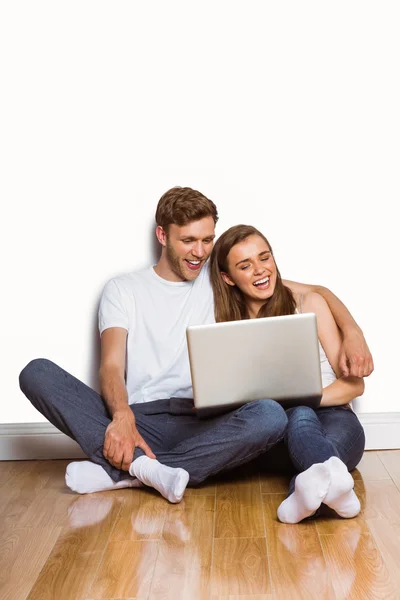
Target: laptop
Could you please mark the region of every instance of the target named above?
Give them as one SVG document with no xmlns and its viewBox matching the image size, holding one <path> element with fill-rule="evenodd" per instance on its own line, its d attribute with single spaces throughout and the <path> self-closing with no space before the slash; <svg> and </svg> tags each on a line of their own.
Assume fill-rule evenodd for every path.
<svg viewBox="0 0 400 600">
<path fill-rule="evenodd" d="M 186 330 L 195 408 L 199 416 L 210 416 L 233 409 L 248 402 L 260 399 L 274 399 L 286 409 L 298 405 L 303 405 L 318 408 L 322 395 L 322 384 L 316 315 L 312 313 L 290 315 L 202 325 L 190 326 Z"/>
</svg>

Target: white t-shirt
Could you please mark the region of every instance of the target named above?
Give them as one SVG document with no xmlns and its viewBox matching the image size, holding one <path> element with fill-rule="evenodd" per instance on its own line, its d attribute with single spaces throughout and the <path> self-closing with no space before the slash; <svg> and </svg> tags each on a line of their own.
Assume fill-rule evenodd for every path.
<svg viewBox="0 0 400 600">
<path fill-rule="evenodd" d="M 197 279 L 191 282 L 171 282 L 159 277 L 151 267 L 112 279 L 105 286 L 99 307 L 99 333 L 110 327 L 121 327 L 128 331 L 127 341 L 126 384 L 130 404 L 174 397 L 193 398 L 186 335 L 187 325 L 215 323 L 213 296 L 209 276 L 209 266 L 206 262 Z M 336 376 L 321 345 L 319 343 L 323 388 L 336 380 Z"/>
<path fill-rule="evenodd" d="M 99 307 L 99 329 L 101 334 L 106 328 L 119 327 L 127 329 L 126 385 L 130 404 L 174 397 L 193 398 L 186 335 L 187 326 L 215 322 L 212 290 L 209 278 L 209 267 L 207 262 L 197 278 L 191 282 L 171 282 L 159 277 L 151 267 L 112 279 L 105 286 Z"/>
</svg>

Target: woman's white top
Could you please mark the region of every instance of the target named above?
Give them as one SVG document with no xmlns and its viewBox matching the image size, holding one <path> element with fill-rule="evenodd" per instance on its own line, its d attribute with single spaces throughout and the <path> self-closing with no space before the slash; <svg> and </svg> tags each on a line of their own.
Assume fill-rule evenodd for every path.
<svg viewBox="0 0 400 600">
<path fill-rule="evenodd" d="M 324 388 L 332 383 L 337 380 L 336 375 L 331 365 L 321 344 L 318 340 L 319 345 L 320 361 L 322 380 L 322 387 Z M 300 308 L 296 308 L 296 313 L 302 313 L 302 307 L 300 304 Z"/>
</svg>

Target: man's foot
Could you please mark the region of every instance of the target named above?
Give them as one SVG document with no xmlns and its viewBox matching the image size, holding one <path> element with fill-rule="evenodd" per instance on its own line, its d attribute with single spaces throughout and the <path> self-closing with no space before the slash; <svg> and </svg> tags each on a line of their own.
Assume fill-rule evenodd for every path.
<svg viewBox="0 0 400 600">
<path fill-rule="evenodd" d="M 327 493 L 330 482 L 330 477 L 328 467 L 322 463 L 313 464 L 309 469 L 297 475 L 295 482 L 295 491 L 286 499 L 281 504 L 278 508 L 277 514 L 280 521 L 286 523 L 297 523 L 310 516 L 319 508 Z"/>
<path fill-rule="evenodd" d="M 332 457 L 324 463 L 329 471 L 331 481 L 329 489 L 324 501 L 324 503 L 334 510 L 340 516 L 344 518 L 352 518 L 359 514 L 360 510 L 360 503 L 354 491 L 354 481 L 345 464 L 338 457 Z"/>
<path fill-rule="evenodd" d="M 172 468 L 164 465 L 155 459 L 152 459 L 146 456 L 141 456 L 132 462 L 129 471 L 131 475 L 137 477 L 139 481 L 148 486 L 154 488 L 161 493 L 161 495 L 172 503 L 180 503 L 189 480 L 189 475 L 187 471 L 181 468 Z"/>
<path fill-rule="evenodd" d="M 101 466 L 89 461 L 71 462 L 67 467 L 65 477 L 66 485 L 73 491 L 82 494 L 126 488 L 140 487 L 143 485 L 134 477 L 129 477 L 118 482 L 114 482 L 111 478 Z"/>
</svg>

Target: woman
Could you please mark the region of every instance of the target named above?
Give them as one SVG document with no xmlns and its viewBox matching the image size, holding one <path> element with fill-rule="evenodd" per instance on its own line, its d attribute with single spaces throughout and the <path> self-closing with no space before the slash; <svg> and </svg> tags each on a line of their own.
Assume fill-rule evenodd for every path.
<svg viewBox="0 0 400 600">
<path fill-rule="evenodd" d="M 348 403 L 364 392 L 364 382 L 361 378 L 341 376 L 339 370 L 340 333 L 325 300 L 319 294 L 309 293 L 302 297 L 294 293 L 283 283 L 269 243 L 263 234 L 252 226 L 240 225 L 228 229 L 217 241 L 211 256 L 211 275 L 215 304 L 216 322 L 294 314 L 298 312 L 312 312 L 316 313 L 320 350 L 323 394 L 320 406 L 316 411 L 304 405 L 287 410 L 288 425 L 285 437 L 285 443 L 292 464 L 299 474 L 292 479 L 288 498 L 278 507 L 278 517 L 282 522 L 296 523 L 314 514 L 323 502 L 343 517 L 348 518 L 356 516 L 360 510 L 360 503 L 353 489 L 354 483 L 349 471 L 355 468 L 362 456 L 365 444 L 363 428 Z"/>
</svg>

